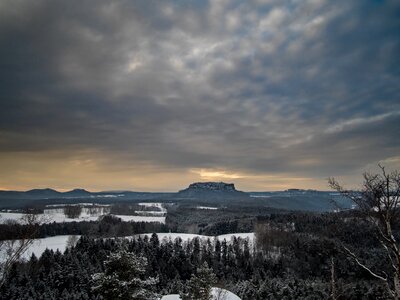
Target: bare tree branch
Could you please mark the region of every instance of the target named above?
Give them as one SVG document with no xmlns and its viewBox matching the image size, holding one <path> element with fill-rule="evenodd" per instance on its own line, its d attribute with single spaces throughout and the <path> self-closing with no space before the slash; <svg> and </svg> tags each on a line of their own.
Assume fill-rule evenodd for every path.
<svg viewBox="0 0 400 300">
<path fill-rule="evenodd" d="M 343 196 L 353 201 L 366 220 L 376 228 L 376 236 L 385 251 L 390 262 L 393 273 L 387 274 L 382 271 L 383 276 L 372 270 L 366 264 L 362 263 L 359 257 L 347 247 L 343 246 L 348 256 L 352 258 L 359 266 L 365 270 L 372 276 L 384 282 L 388 291 L 394 299 L 400 299 L 400 254 L 399 245 L 393 233 L 393 225 L 398 224 L 400 213 L 400 173 L 397 171 L 387 172 L 385 167 L 379 163 L 380 174 L 363 173 L 364 182 L 361 190 L 356 192 L 347 190 L 333 178 L 329 178 L 328 182 L 331 188 L 337 191 Z"/>
</svg>

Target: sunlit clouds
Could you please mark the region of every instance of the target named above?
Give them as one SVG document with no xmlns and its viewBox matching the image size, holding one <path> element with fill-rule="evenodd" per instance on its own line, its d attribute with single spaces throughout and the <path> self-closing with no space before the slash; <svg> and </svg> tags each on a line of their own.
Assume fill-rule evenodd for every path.
<svg viewBox="0 0 400 300">
<path fill-rule="evenodd" d="M 197 174 L 202 178 L 206 180 L 217 180 L 236 179 L 243 178 L 248 176 L 243 175 L 235 173 L 230 173 L 225 171 L 211 170 L 202 169 L 198 170 L 194 169 L 190 171 L 196 174 Z"/>
<path fill-rule="evenodd" d="M 363 172 L 380 162 L 395 167 L 400 150 L 400 76 L 398 71 L 400 47 L 399 25 L 400 5 L 399 1 L 255 1 L 86 1 L 76 4 L 70 1 L 6 1 L 0 3 L 0 187 L 7 189 L 27 189 L 37 187 L 50 187 L 64 190 L 79 187 L 95 190 L 116 190 L 176 191 L 195 181 L 227 181 L 235 183 L 241 190 L 274 190 L 290 188 L 306 188 L 327 189 L 327 178 L 333 176 L 345 179 L 352 187 L 357 185 Z"/>
</svg>

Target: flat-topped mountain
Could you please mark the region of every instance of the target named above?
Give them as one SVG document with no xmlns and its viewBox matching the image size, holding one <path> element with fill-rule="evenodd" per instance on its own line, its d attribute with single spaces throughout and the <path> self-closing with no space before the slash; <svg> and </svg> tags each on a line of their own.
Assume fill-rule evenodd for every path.
<svg viewBox="0 0 400 300">
<path fill-rule="evenodd" d="M 217 182 L 197 182 L 189 185 L 189 187 L 178 192 L 177 195 L 180 198 L 188 198 L 201 199 L 208 198 L 206 199 L 225 198 L 248 198 L 248 194 L 241 191 L 236 190 L 235 186 L 231 183 Z"/>
<path fill-rule="evenodd" d="M 230 183 L 218 182 L 198 182 L 188 185 L 190 186 L 186 189 L 179 192 L 190 190 L 201 190 L 214 191 L 229 192 L 233 192 L 237 191 L 235 188 L 234 184 Z"/>
</svg>

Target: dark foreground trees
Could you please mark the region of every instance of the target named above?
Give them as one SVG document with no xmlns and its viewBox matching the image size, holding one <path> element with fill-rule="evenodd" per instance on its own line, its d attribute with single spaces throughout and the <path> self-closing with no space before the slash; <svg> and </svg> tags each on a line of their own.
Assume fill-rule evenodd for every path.
<svg viewBox="0 0 400 300">
<path fill-rule="evenodd" d="M 157 295 L 151 291 L 153 286 L 158 282 L 155 278 L 145 278 L 147 259 L 129 252 L 123 250 L 115 253 L 111 253 L 104 263 L 105 267 L 105 271 L 101 273 L 97 273 L 93 275 L 93 291 L 100 294 L 106 300 L 128 299 L 141 300 L 146 300 L 157 299 Z"/>
<path fill-rule="evenodd" d="M 200 268 L 197 268 L 196 274 L 193 274 L 188 282 L 188 293 L 182 293 L 181 296 L 183 300 L 211 300 L 212 296 L 211 292 L 213 284 L 216 284 L 217 279 L 212 269 L 208 267 L 208 265 L 205 261 Z"/>
<path fill-rule="evenodd" d="M 361 190 L 356 192 L 347 190 L 333 178 L 328 179 L 330 186 L 344 196 L 351 199 L 361 212 L 363 217 L 375 228 L 375 235 L 384 251 L 386 255 L 387 261 L 390 265 L 387 269 L 383 262 L 381 269 L 374 269 L 369 266 L 361 259 L 359 254 L 345 246 L 343 246 L 346 253 L 363 269 L 371 275 L 384 283 L 393 299 L 400 299 L 400 246 L 396 233 L 399 228 L 400 206 L 400 173 L 397 171 L 387 172 L 383 166 L 379 165 L 380 169 L 380 173 L 376 174 L 364 173 L 364 181 Z"/>
<path fill-rule="evenodd" d="M 19 239 L 11 240 L 0 240 L 0 289 L 8 275 L 13 264 L 18 261 L 21 257 L 27 250 L 32 244 L 37 235 L 39 229 L 39 225 L 45 221 L 44 218 L 37 214 L 27 213 L 16 222 L 7 224 L 12 227 L 14 226 L 18 227 L 18 224 L 23 224 L 23 228 L 20 232 Z"/>
</svg>

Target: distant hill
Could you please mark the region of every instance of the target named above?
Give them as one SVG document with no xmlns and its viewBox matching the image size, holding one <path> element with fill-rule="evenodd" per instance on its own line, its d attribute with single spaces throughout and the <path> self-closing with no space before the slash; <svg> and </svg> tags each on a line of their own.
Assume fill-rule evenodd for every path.
<svg viewBox="0 0 400 300">
<path fill-rule="evenodd" d="M 348 209 L 352 208 L 352 202 L 343 198 L 335 192 L 331 192 L 311 190 L 291 189 L 283 191 L 271 192 L 245 192 L 236 190 L 235 185 L 231 183 L 217 182 L 197 182 L 190 184 L 187 188 L 175 193 L 157 193 L 125 191 L 93 192 L 82 189 L 75 189 L 65 192 L 60 192 L 50 188 L 40 189 L 34 189 L 27 191 L 0 191 L 0 209 L 9 208 L 19 208 L 34 205 L 59 204 L 67 204 L 87 202 L 103 203 L 151 201 L 174 202 L 211 206 L 215 205 L 226 206 L 232 204 L 246 206 L 268 207 L 286 210 L 315 211 L 320 212 L 336 210 L 335 201 L 341 208 Z"/>
<path fill-rule="evenodd" d="M 83 189 L 73 189 L 73 190 L 62 193 L 63 196 L 66 197 L 87 197 L 92 195 L 93 194 Z"/>
<path fill-rule="evenodd" d="M 253 199 L 251 202 L 255 201 L 264 206 L 280 209 L 321 212 L 328 211 L 332 211 L 338 209 L 350 209 L 354 206 L 351 200 L 344 198 L 335 192 L 321 191 L 311 190 L 289 189 L 291 190 L 272 192 L 250 192 L 249 195 Z"/>
<path fill-rule="evenodd" d="M 69 191 L 65 192 L 61 192 L 48 188 L 44 189 L 35 189 L 29 190 L 25 192 L 19 191 L 0 191 L 0 199 L 54 199 L 58 198 L 79 197 L 87 197 L 93 194 L 83 189 L 76 189 Z"/>
<path fill-rule="evenodd" d="M 0 199 L 41 199 L 48 198 L 61 197 L 62 193 L 52 189 L 47 188 L 45 189 L 35 189 L 29 190 L 25 192 L 21 191 L 0 191 Z"/>
<path fill-rule="evenodd" d="M 135 201 L 160 200 L 174 193 L 157 193 L 141 192 L 123 191 L 101 192 L 92 192 L 82 189 L 75 189 L 65 192 L 61 192 L 48 188 L 43 189 L 34 189 L 27 191 L 0 191 L 0 209 L 11 208 L 21 208 L 34 205 L 59 204 L 69 204 L 86 202 L 107 203 L 130 201 L 137 202 Z"/>
</svg>

